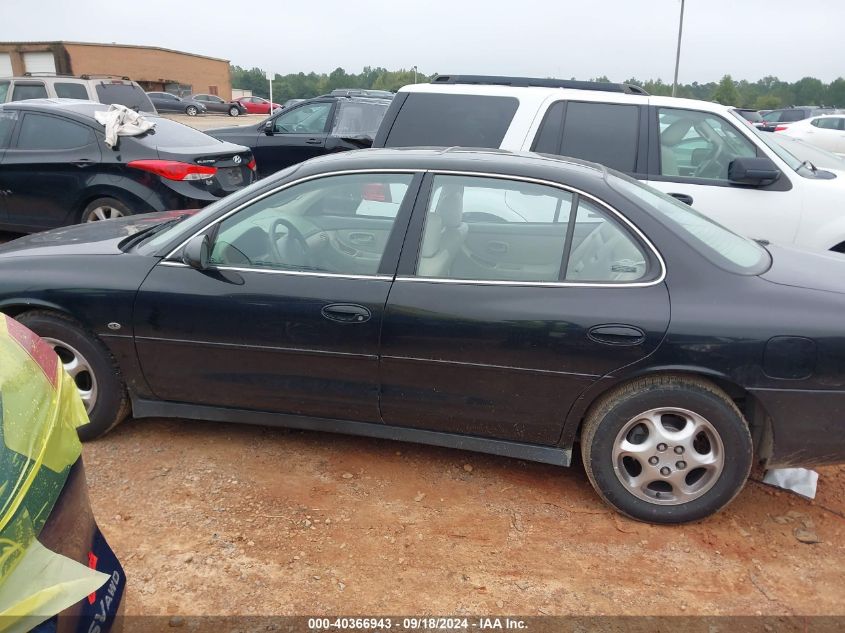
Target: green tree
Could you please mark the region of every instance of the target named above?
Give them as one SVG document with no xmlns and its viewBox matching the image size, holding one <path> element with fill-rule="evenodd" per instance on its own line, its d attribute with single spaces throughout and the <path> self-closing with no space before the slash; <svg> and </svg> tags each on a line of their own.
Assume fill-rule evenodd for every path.
<svg viewBox="0 0 845 633">
<path fill-rule="evenodd" d="M 755 101 L 752 107 L 759 110 L 772 110 L 780 108 L 782 104 L 780 100 L 777 96 L 771 94 L 759 96 Z"/>
<path fill-rule="evenodd" d="M 826 90 L 824 84 L 818 79 L 811 77 L 804 77 L 793 85 L 793 92 L 795 101 L 795 105 L 820 105 L 824 103 Z"/>
<path fill-rule="evenodd" d="M 730 75 L 725 75 L 720 81 L 716 89 L 712 95 L 712 100 L 713 100 L 723 105 L 736 105 L 739 100 L 739 94 L 735 84 Z"/>
<path fill-rule="evenodd" d="M 839 77 L 830 84 L 827 89 L 826 105 L 832 105 L 838 107 L 845 107 L 845 79 Z"/>
</svg>

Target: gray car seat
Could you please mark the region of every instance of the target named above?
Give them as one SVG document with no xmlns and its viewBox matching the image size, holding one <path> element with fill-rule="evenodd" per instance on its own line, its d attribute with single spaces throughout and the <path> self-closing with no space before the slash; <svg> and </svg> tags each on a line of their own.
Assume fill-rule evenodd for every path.
<svg viewBox="0 0 845 633">
<path fill-rule="evenodd" d="M 448 187 L 443 190 L 434 212 L 427 215 L 418 268 L 418 275 L 430 277 L 447 277 L 452 265 L 466 238 L 468 227 L 462 220 L 463 212 L 463 188 Z"/>
</svg>

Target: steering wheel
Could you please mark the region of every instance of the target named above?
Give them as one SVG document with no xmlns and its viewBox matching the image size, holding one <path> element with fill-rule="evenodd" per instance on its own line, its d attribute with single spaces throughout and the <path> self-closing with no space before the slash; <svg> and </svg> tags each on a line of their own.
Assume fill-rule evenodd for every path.
<svg viewBox="0 0 845 633">
<path fill-rule="evenodd" d="M 723 141 L 718 145 L 716 150 L 712 156 L 706 159 L 697 167 L 693 173 L 693 177 L 708 178 L 706 177 L 717 178 L 721 176 L 722 167 L 721 163 L 723 158 L 727 152 L 727 144 Z"/>
<path fill-rule="evenodd" d="M 299 264 L 307 268 L 314 268 L 312 253 L 306 239 L 300 230 L 295 227 L 291 222 L 283 218 L 278 218 L 273 221 L 269 231 L 269 238 L 272 254 L 277 263 L 291 265 L 289 254 L 280 252 L 278 241 L 282 238 L 296 242 L 301 252 L 304 263 Z M 286 235 L 280 234 L 278 229 L 283 226 L 288 230 Z"/>
</svg>

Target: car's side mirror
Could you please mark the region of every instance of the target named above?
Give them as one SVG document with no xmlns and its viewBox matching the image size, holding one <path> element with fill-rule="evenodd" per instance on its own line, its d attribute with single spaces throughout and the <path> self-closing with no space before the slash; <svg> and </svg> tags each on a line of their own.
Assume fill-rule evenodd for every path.
<svg viewBox="0 0 845 633">
<path fill-rule="evenodd" d="M 771 183 L 775 181 L 781 176 L 781 172 L 772 160 L 766 157 L 744 157 L 737 158 L 730 162 L 728 170 L 728 178 L 731 183 L 759 186 Z"/>
<path fill-rule="evenodd" d="M 210 249 L 210 237 L 206 234 L 199 234 L 191 238 L 184 247 L 182 253 L 182 262 L 191 267 L 198 270 L 205 270 L 209 267 Z"/>
<path fill-rule="evenodd" d="M 268 135 L 273 135 L 275 131 L 275 120 L 266 120 L 263 126 L 264 133 Z"/>
</svg>

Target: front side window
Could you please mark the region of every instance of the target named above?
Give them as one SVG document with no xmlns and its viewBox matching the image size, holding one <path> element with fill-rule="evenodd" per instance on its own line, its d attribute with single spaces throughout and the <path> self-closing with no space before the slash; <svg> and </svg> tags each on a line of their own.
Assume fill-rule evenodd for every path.
<svg viewBox="0 0 845 633">
<path fill-rule="evenodd" d="M 15 101 L 21 100 L 47 98 L 48 96 L 45 85 L 41 82 L 37 82 L 33 83 L 16 83 L 13 90 L 12 100 Z"/>
<path fill-rule="evenodd" d="M 757 155 L 756 147 L 731 124 L 716 115 L 696 111 L 666 108 L 659 108 L 660 175 L 667 177 L 698 178 L 708 180 L 728 182 L 728 167 L 734 159 L 742 157 L 753 157 Z"/>
<path fill-rule="evenodd" d="M 56 82 L 54 85 L 56 96 L 60 98 L 65 98 L 87 100 L 89 99 L 86 87 L 82 84 L 66 82 Z"/>
<path fill-rule="evenodd" d="M 395 224 L 398 211 L 413 177 L 409 174 L 352 174 L 315 179 L 287 188 L 245 208 L 220 223 L 214 242 L 210 260 L 213 265 L 271 270 L 366 275 L 377 275 L 387 243 Z"/>
<path fill-rule="evenodd" d="M 276 118 L 275 123 L 275 130 L 279 133 L 314 134 L 324 134 L 326 124 L 333 105 L 331 102 L 318 102 L 299 107 Z"/>
<path fill-rule="evenodd" d="M 660 220 L 674 230 L 675 234 L 717 265 L 734 272 L 742 274 L 758 274 L 767 268 L 770 260 L 767 251 L 756 243 L 734 233 L 675 198 L 631 179 L 610 175 L 607 180 L 613 188 L 635 201 Z"/>
<path fill-rule="evenodd" d="M 533 183 L 483 177 L 439 175 L 435 177 L 426 215 L 417 266 L 417 275 L 421 277 L 463 280 L 526 282 L 614 282 L 639 280 L 646 274 L 646 260 L 638 244 L 602 209 L 589 200 L 559 188 Z"/>
<path fill-rule="evenodd" d="M 17 149 L 24 150 L 59 150 L 80 148 L 96 141 L 94 130 L 86 126 L 61 118 L 30 113 L 24 116 L 17 142 Z"/>
<path fill-rule="evenodd" d="M 338 110 L 331 133 L 335 136 L 363 136 L 374 137 L 385 114 L 388 107 L 387 103 L 340 100 L 338 104 Z"/>
</svg>

